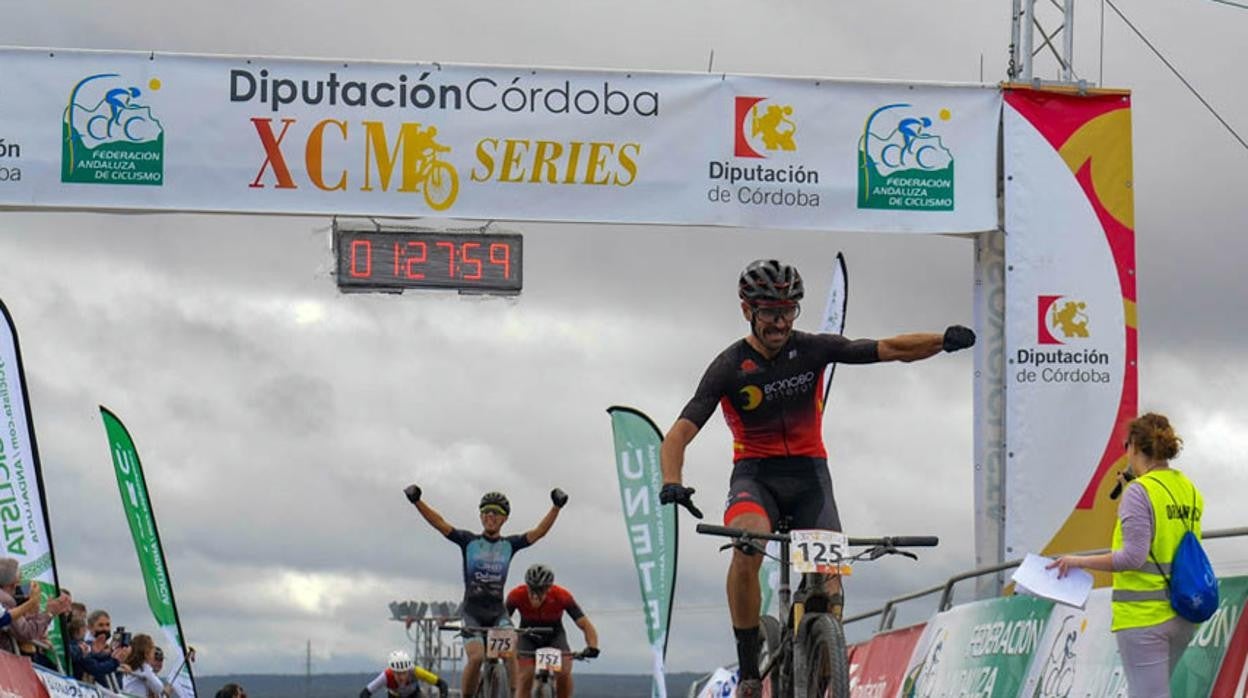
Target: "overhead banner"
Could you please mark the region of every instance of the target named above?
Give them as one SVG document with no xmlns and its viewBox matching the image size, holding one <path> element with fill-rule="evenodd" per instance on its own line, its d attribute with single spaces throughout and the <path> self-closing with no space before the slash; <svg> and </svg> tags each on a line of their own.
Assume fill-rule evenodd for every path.
<svg viewBox="0 0 1248 698">
<path fill-rule="evenodd" d="M 633 408 L 614 406 L 608 409 L 612 422 L 618 476 L 625 523 L 639 579 L 648 639 L 652 648 L 654 681 L 652 685 L 652 696 L 666 698 L 665 658 L 675 586 L 678 535 L 676 507 L 660 505 L 658 497 L 663 482 L 658 452 L 662 439 L 660 431 L 648 417 Z"/>
<path fill-rule="evenodd" d="M 106 429 L 123 507 L 132 536 L 144 580 L 148 604 L 156 621 L 170 643 L 170 650 L 165 653 L 166 665 L 171 668 L 165 678 L 177 690 L 179 698 L 193 698 L 196 694 L 190 665 L 186 660 L 186 647 L 177 612 L 172 588 L 141 463 L 130 435 L 118 418 L 106 408 L 100 407 L 101 413 Z"/>
<path fill-rule="evenodd" d="M 1124 426 L 1137 412 L 1138 382 L 1130 98 L 1122 93 L 1081 96 L 1011 88 L 1005 92 L 1004 131 L 1006 265 L 1006 400 L 1005 559 L 1020 557 L 1029 552 L 1048 554 L 1108 547 L 1118 504 L 1107 497 L 1118 471 L 1125 469 Z M 1109 583 L 1108 574 L 1098 574 L 1098 583 Z"/>
<path fill-rule="evenodd" d="M 9 95 L 0 114 L 0 206 L 678 224 L 917 233 L 973 232 L 997 228 L 996 176 L 1000 91 L 994 86 L 867 82 L 726 75 L 495 67 L 433 63 L 392 63 L 44 49 L 0 49 L 0 94 Z"/>
<path fill-rule="evenodd" d="M 59 588 L 40 463 L 16 328 L 7 307 L 0 300 L 0 314 L 3 318 L 0 334 L 0 534 L 3 538 L 2 556 L 17 559 L 23 579 L 36 581 L 44 587 L 45 599 L 52 598 Z M 55 617 L 47 632 L 57 666 L 66 667 L 66 660 L 60 630 L 60 619 Z"/>
</svg>

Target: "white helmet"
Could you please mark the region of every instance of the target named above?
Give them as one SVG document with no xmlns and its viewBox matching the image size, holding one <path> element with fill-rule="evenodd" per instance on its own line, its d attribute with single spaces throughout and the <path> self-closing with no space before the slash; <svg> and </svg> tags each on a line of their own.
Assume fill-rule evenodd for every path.
<svg viewBox="0 0 1248 698">
<path fill-rule="evenodd" d="M 388 663 L 388 667 L 395 672 L 402 673 L 413 670 L 413 661 L 408 653 L 403 650 L 396 650 L 390 653 Z"/>
</svg>

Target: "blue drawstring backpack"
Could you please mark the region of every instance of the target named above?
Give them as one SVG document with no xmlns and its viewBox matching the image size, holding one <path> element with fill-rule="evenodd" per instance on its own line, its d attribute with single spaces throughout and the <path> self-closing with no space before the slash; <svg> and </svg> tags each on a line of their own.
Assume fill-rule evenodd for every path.
<svg viewBox="0 0 1248 698">
<path fill-rule="evenodd" d="M 1193 623 L 1200 623 L 1210 618 L 1217 611 L 1219 600 L 1217 577 L 1199 540 L 1193 532 L 1191 522 L 1196 515 L 1196 503 L 1194 491 L 1191 512 L 1185 523 L 1187 530 L 1181 538 L 1171 562 L 1171 575 L 1167 577 L 1158 562 L 1158 570 L 1166 581 L 1171 605 L 1178 615 Z M 1177 507 L 1178 503 L 1168 488 L 1157 479 L 1152 479 L 1165 490 Z"/>
</svg>

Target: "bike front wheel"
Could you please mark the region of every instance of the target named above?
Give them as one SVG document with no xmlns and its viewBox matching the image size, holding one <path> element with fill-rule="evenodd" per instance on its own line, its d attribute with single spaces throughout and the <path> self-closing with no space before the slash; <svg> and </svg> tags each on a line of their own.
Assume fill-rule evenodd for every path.
<svg viewBox="0 0 1248 698">
<path fill-rule="evenodd" d="M 556 698 L 555 686 L 553 677 L 547 677 L 545 678 L 535 678 L 531 694 L 532 698 Z"/>
<path fill-rule="evenodd" d="M 481 698 L 510 698 L 511 693 L 506 670 L 502 662 L 491 662 L 484 666 L 477 694 Z"/>
<path fill-rule="evenodd" d="M 795 695 L 805 698 L 849 698 L 849 690 L 847 650 L 842 627 L 833 616 L 820 613 L 806 615 L 801 622 L 797 636 L 800 648 L 795 668 L 798 682 L 802 682 Z"/>
</svg>

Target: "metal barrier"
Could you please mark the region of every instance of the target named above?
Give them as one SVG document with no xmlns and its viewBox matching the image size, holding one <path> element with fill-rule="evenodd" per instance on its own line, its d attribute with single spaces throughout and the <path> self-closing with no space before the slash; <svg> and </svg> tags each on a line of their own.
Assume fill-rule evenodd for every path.
<svg viewBox="0 0 1248 698">
<path fill-rule="evenodd" d="M 1022 563 L 1023 559 L 1019 558 L 1005 562 L 980 568 L 953 576 L 944 583 L 890 599 L 880 608 L 846 617 L 842 620 L 844 625 L 874 617 L 881 616 L 876 632 L 881 632 L 892 629 L 897 604 L 925 597 L 940 592 L 941 597 L 937 612 L 947 611 L 952 605 L 952 601 L 954 585 L 959 582 L 1012 569 Z M 1202 540 L 1248 536 L 1248 527 L 1202 531 Z M 1107 548 L 1070 554 L 1096 554 L 1108 552 Z"/>
</svg>

